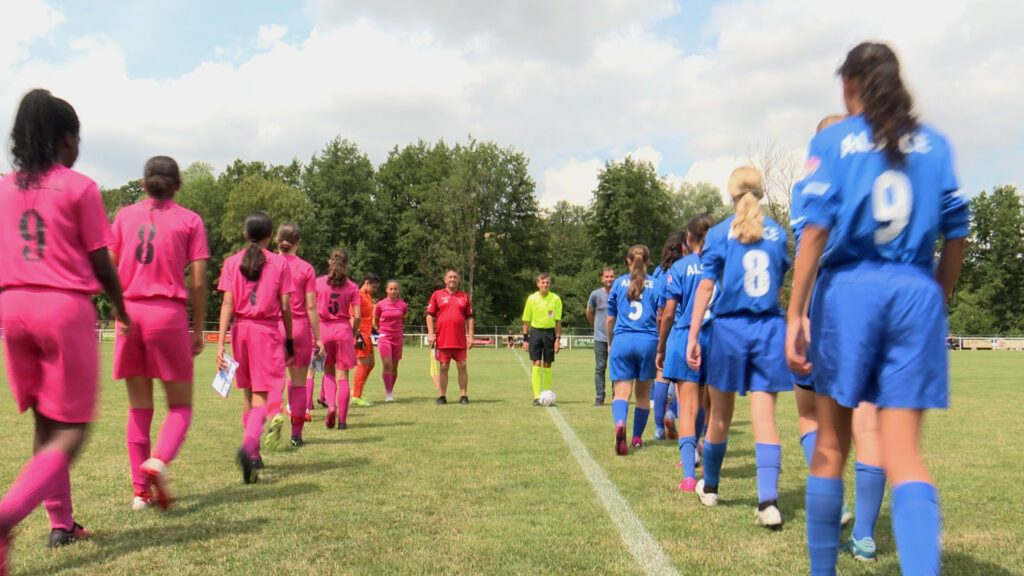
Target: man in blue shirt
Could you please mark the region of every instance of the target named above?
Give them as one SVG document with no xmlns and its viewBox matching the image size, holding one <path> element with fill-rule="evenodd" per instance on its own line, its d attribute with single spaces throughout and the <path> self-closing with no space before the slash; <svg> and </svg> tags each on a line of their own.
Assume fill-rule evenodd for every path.
<svg viewBox="0 0 1024 576">
<path fill-rule="evenodd" d="M 587 321 L 594 327 L 594 341 L 593 346 L 595 357 L 595 406 L 603 405 L 605 398 L 605 388 L 608 353 L 608 339 L 604 329 L 607 316 L 607 304 L 610 290 L 615 278 L 615 272 L 613 268 L 607 267 L 602 270 L 601 277 L 602 287 L 594 290 L 589 297 L 586 310 Z"/>
</svg>

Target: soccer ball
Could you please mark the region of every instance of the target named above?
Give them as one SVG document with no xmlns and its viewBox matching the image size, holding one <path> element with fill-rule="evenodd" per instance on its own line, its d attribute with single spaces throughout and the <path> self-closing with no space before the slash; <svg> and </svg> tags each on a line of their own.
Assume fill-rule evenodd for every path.
<svg viewBox="0 0 1024 576">
<path fill-rule="evenodd" d="M 556 394 L 551 390 L 544 390 L 540 395 L 539 399 L 539 403 L 543 406 L 551 406 L 555 405 L 556 401 Z"/>
</svg>

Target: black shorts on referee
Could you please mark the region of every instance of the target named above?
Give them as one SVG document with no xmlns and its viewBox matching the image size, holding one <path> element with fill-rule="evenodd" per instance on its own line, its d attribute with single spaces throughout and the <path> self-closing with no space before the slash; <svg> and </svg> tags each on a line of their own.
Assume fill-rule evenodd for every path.
<svg viewBox="0 0 1024 576">
<path fill-rule="evenodd" d="M 555 332 L 554 328 L 546 329 L 535 328 L 531 327 L 529 331 L 528 351 L 531 362 L 535 362 L 540 361 L 546 363 L 553 363 L 555 355 L 554 347 L 555 341 Z"/>
</svg>

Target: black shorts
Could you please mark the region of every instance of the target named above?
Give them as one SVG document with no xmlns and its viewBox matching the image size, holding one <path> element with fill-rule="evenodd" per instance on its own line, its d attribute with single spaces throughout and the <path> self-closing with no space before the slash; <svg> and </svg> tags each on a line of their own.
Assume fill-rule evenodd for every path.
<svg viewBox="0 0 1024 576">
<path fill-rule="evenodd" d="M 546 329 L 530 328 L 529 333 L 529 345 L 528 347 L 530 360 L 533 362 L 541 361 L 547 363 L 553 363 L 555 354 L 554 348 L 555 340 L 555 329 Z"/>
</svg>

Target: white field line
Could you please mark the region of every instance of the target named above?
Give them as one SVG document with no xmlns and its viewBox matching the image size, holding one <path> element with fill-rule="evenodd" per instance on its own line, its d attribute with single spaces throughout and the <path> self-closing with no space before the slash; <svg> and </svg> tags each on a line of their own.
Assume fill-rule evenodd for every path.
<svg viewBox="0 0 1024 576">
<path fill-rule="evenodd" d="M 644 572 L 649 575 L 675 575 L 679 574 L 657 541 L 649 532 L 601 467 L 592 457 L 573 429 L 567 422 L 556 407 L 549 407 L 545 411 L 550 415 L 587 479 L 597 494 L 627 547 Z M 530 375 L 530 368 L 523 360 L 521 354 L 517 349 L 515 355 L 525 372 Z"/>
</svg>

